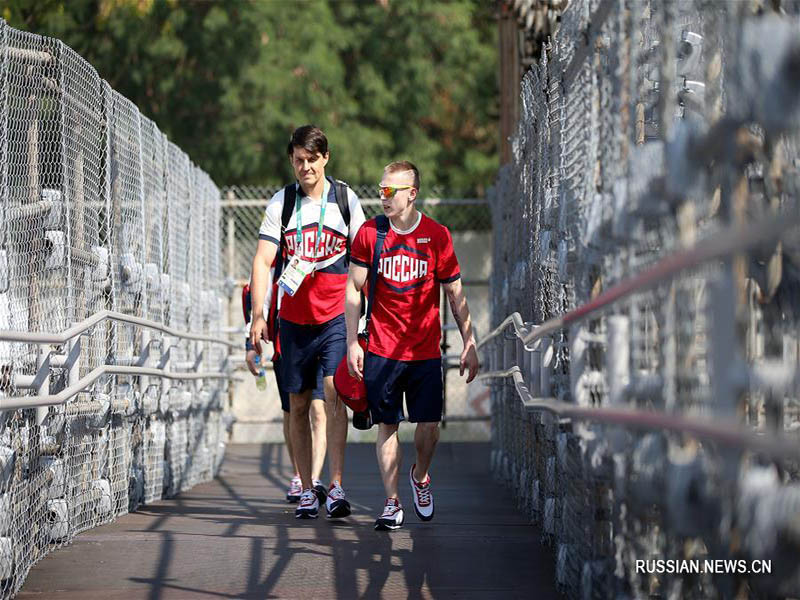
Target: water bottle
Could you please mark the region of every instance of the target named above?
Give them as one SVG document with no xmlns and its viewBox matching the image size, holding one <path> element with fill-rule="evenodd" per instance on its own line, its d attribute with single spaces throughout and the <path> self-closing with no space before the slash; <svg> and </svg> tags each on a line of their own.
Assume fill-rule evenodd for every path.
<svg viewBox="0 0 800 600">
<path fill-rule="evenodd" d="M 265 369 L 261 365 L 261 356 L 257 353 L 254 358 L 254 362 L 258 369 L 258 374 L 256 378 L 256 386 L 258 390 L 262 391 L 266 390 L 267 386 L 267 382 L 265 373 Z"/>
</svg>

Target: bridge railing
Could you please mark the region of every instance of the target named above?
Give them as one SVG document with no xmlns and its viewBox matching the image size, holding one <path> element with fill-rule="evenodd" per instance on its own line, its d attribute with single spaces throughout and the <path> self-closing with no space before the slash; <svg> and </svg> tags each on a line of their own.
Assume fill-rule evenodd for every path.
<svg viewBox="0 0 800 600">
<path fill-rule="evenodd" d="M 223 285 L 221 267 L 219 191 L 210 178 L 128 101 L 101 79 L 93 67 L 60 41 L 16 30 L 0 20 L 0 379 L 0 597 L 10 597 L 19 590 L 31 566 L 56 547 L 69 543 L 77 533 L 111 520 L 143 503 L 176 493 L 213 476 L 222 461 L 226 442 L 227 370 L 228 345 L 223 338 Z"/>
<path fill-rule="evenodd" d="M 800 515 L 800 382 L 798 369 L 800 298 L 800 204 L 800 51 L 798 5 L 788 3 L 783 14 L 752 14 L 742 3 L 625 2 L 602 0 L 568 4 L 552 42 L 522 81 L 522 116 L 514 140 L 514 162 L 501 170 L 490 200 L 493 222 L 492 322 L 500 325 L 480 342 L 484 366 L 492 391 L 492 467 L 554 548 L 557 584 L 568 597 L 710 597 L 744 590 L 788 596 L 799 593 L 797 520 Z M 706 568 L 705 559 L 743 559 L 746 572 L 724 576 Z M 690 572 L 657 572 L 636 561 L 683 560 Z M 752 560 L 771 560 L 772 574 L 756 576 Z"/>
</svg>

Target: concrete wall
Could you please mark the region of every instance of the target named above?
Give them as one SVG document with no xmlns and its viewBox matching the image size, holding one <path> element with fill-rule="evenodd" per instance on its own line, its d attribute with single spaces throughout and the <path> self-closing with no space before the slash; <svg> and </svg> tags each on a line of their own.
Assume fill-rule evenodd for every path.
<svg viewBox="0 0 800 600">
<path fill-rule="evenodd" d="M 229 322 L 232 326 L 241 327 L 241 334 L 235 334 L 235 339 L 241 339 L 242 347 L 241 356 L 237 362 L 241 366 L 231 392 L 232 411 L 237 420 L 233 427 L 232 442 L 275 442 L 283 440 L 280 403 L 271 367 L 267 372 L 268 388 L 265 392 L 259 392 L 255 385 L 255 380 L 243 364 L 245 331 L 240 303 L 241 289 L 237 289 L 229 306 Z M 476 331 L 479 338 L 489 331 L 489 300 L 487 285 L 470 285 L 471 281 L 487 281 L 491 271 L 492 241 L 491 231 L 465 231 L 453 233 L 453 242 L 462 268 L 462 279 L 468 283 L 465 288 Z M 456 369 L 448 371 L 446 409 L 449 415 L 489 415 L 489 390 L 480 382 L 466 385 Z M 443 431 L 442 440 L 489 440 L 489 423 L 485 422 L 452 422 L 447 424 Z M 349 441 L 375 441 L 375 429 L 365 432 L 356 430 L 351 427 L 348 437 Z M 460 334 L 454 330 L 448 332 L 449 353 L 459 355 L 462 349 Z M 407 425 L 400 428 L 401 439 L 410 439 L 414 428 Z M 449 324 L 454 322 L 447 306 Z M 271 346 L 267 346 L 266 357 L 271 355 Z"/>
</svg>

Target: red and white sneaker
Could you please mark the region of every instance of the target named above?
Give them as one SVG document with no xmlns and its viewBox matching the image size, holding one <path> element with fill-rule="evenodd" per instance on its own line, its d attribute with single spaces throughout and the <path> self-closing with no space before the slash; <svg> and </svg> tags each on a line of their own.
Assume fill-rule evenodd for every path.
<svg viewBox="0 0 800 600">
<path fill-rule="evenodd" d="M 295 503 L 299 501 L 302 493 L 302 486 L 301 481 L 299 475 L 295 475 L 292 479 L 290 483 L 287 491 L 286 498 L 287 502 L 291 503 Z"/>
<path fill-rule="evenodd" d="M 415 465 L 412 465 L 409 474 L 409 479 L 413 494 L 415 512 L 420 519 L 424 521 L 430 521 L 434 515 L 434 502 L 430 487 L 430 483 L 431 479 L 429 473 L 424 482 L 418 482 L 413 476 Z"/>
<path fill-rule="evenodd" d="M 388 498 L 386 502 L 382 513 L 375 523 L 375 530 L 394 530 L 398 529 L 402 526 L 404 519 L 404 512 L 398 499 L 394 498 Z"/>
<path fill-rule="evenodd" d="M 299 519 L 313 519 L 318 517 L 319 501 L 313 489 L 307 489 L 302 492 L 299 503 L 295 511 L 295 517 Z"/>
</svg>

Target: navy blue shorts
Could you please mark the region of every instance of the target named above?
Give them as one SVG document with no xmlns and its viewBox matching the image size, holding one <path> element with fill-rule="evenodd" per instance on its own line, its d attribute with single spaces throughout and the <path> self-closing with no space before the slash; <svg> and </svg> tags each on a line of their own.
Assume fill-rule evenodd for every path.
<svg viewBox="0 0 800 600">
<path fill-rule="evenodd" d="M 281 403 L 282 410 L 285 412 L 290 412 L 290 403 L 289 392 L 287 392 L 282 384 L 282 377 L 280 369 L 281 360 L 280 357 L 273 361 L 273 369 Z M 312 399 L 324 399 L 323 377 L 321 369 L 318 369 L 317 374 L 316 386 L 312 392 Z"/>
<path fill-rule="evenodd" d="M 296 393 L 315 388 L 317 384 L 317 372 L 321 368 L 323 376 L 333 376 L 338 365 L 346 353 L 346 330 L 344 314 L 325 323 L 317 325 L 299 325 L 280 318 L 279 330 L 281 353 L 281 381 L 287 393 Z"/>
<path fill-rule="evenodd" d="M 374 423 L 397 424 L 405 419 L 403 408 L 403 395 L 405 394 L 409 422 L 441 422 L 443 401 L 442 358 L 416 361 L 401 361 L 385 358 L 368 352 L 365 361 L 364 378 L 367 390 L 367 399 Z"/>
</svg>

